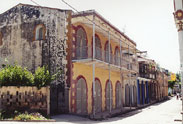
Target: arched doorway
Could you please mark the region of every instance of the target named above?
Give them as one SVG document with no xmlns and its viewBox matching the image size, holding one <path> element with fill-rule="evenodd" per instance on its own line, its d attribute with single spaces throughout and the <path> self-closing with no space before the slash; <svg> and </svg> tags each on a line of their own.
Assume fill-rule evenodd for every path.
<svg viewBox="0 0 183 124">
<path fill-rule="evenodd" d="M 82 77 L 80 78 L 79 79 L 76 84 L 76 113 L 82 115 L 86 115 L 87 113 L 87 88 L 85 79 Z"/>
<path fill-rule="evenodd" d="M 135 85 L 133 87 L 133 94 L 134 100 L 133 98 L 134 103 L 133 101 L 133 106 L 136 106 L 137 104 L 137 89 Z"/>
<path fill-rule="evenodd" d="M 116 86 L 116 108 L 120 108 L 122 105 L 122 89 L 121 85 L 119 81 L 117 81 Z"/>
<path fill-rule="evenodd" d="M 102 112 L 102 90 L 100 81 L 97 79 L 95 81 L 95 90 L 96 94 L 94 95 L 96 95 L 94 101 L 95 109 L 95 113 L 98 113 Z"/>
<path fill-rule="evenodd" d="M 113 100 L 113 96 L 112 85 L 111 81 L 107 81 L 106 88 L 106 110 L 108 110 L 109 111 L 111 107 L 112 110 Z"/>
<path fill-rule="evenodd" d="M 130 89 L 127 83 L 125 86 L 125 105 L 128 106 L 130 105 L 130 101 L 129 97 L 130 93 Z"/>
<path fill-rule="evenodd" d="M 130 91 L 129 92 L 130 96 L 129 94 L 130 100 L 129 102 L 131 103 L 129 103 L 131 107 L 132 106 L 133 106 L 134 101 L 134 97 L 133 94 L 134 96 L 133 89 L 133 85 L 130 85 L 129 88 Z"/>
</svg>

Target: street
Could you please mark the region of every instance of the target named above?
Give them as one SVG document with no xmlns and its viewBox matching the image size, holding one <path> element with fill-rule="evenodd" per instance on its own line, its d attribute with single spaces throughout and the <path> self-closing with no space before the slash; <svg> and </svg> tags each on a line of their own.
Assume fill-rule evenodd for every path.
<svg viewBox="0 0 183 124">
<path fill-rule="evenodd" d="M 109 124 L 107 123 L 114 124 L 156 124 L 181 124 L 181 122 L 173 121 L 176 119 L 181 119 L 181 113 L 180 115 L 181 109 L 181 100 L 176 100 L 176 98 L 175 97 L 170 100 L 161 103 L 157 103 L 155 104 L 140 110 L 133 111 L 123 115 L 121 115 L 118 117 L 110 118 L 106 120 L 100 121 L 93 121 L 86 118 L 78 117 L 80 116 L 68 115 L 62 115 L 54 116 L 53 119 L 54 119 L 58 122 L 36 122 L 32 124 L 40 123 L 55 124 L 55 123 L 64 124 L 86 124 L 95 123 L 104 124 L 102 123 Z M 21 122 L 19 122 L 0 122 L 0 124 L 17 124 Z M 22 123 L 24 123 L 23 121 Z"/>
</svg>

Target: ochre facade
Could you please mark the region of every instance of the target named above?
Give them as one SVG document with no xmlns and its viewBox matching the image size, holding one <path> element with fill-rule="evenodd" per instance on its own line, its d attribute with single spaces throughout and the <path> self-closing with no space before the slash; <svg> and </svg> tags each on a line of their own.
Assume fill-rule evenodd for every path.
<svg viewBox="0 0 183 124">
<path fill-rule="evenodd" d="M 85 115 L 93 115 L 93 106 L 94 102 L 93 97 L 93 72 L 96 80 L 100 82 L 101 96 L 102 101 L 101 108 L 102 108 L 101 112 L 109 111 L 107 103 L 107 85 L 110 78 L 111 83 L 112 93 L 110 94 L 112 103 L 111 108 L 112 111 L 117 109 L 121 111 L 125 105 L 125 97 L 131 97 L 129 96 L 125 96 L 125 85 L 128 84 L 129 88 L 132 86 L 136 87 L 136 77 L 132 77 L 129 80 L 129 72 L 132 76 L 132 71 L 136 73 L 137 69 L 136 70 L 130 70 L 126 67 L 128 63 L 124 63 L 125 59 L 121 60 L 120 59 L 126 55 L 121 52 L 118 56 L 116 52 L 118 50 L 120 53 L 120 42 L 122 42 L 121 51 L 126 50 L 128 45 L 130 46 L 130 51 L 132 48 L 135 52 L 136 44 L 128 39 L 121 35 L 122 38 L 116 39 L 112 36 L 116 34 L 115 29 L 108 24 L 104 24 L 110 27 L 111 33 L 114 33 L 109 39 L 108 33 L 98 28 L 95 29 L 95 38 L 97 37 L 99 40 L 101 45 L 96 47 L 96 51 L 95 57 L 100 57 L 99 60 L 93 60 L 93 35 L 93 27 L 84 22 L 86 21 L 81 20 L 86 17 L 83 16 L 79 17 L 72 17 L 73 37 L 73 41 L 72 57 L 77 59 L 72 59 L 72 78 L 70 94 L 70 112 L 78 114 L 77 102 L 78 98 L 77 93 L 77 84 L 82 77 L 86 85 L 86 91 L 81 91 L 86 93 L 86 101 L 87 111 Z M 83 40 L 86 42 L 84 48 L 83 45 L 81 52 L 84 51 L 86 52 L 86 57 L 82 58 L 81 56 L 78 60 L 77 55 L 77 51 L 81 46 L 78 46 L 78 36 L 77 32 L 82 29 L 86 36 Z M 108 48 L 106 47 L 109 41 L 110 40 L 110 53 L 111 61 L 110 65 L 105 59 L 107 50 Z M 135 97 L 136 93 L 134 90 L 134 94 L 131 101 L 137 101 Z M 101 57 L 96 55 L 101 51 Z M 125 65 L 122 69 L 121 61 Z M 95 70 L 93 70 L 93 63 L 95 63 Z M 99 20 L 97 18 L 95 23 L 97 24 Z M 119 62 L 119 63 L 116 62 L 119 57 Z M 100 51 L 97 50 L 100 46 Z M 79 42 L 83 42 L 81 39 Z M 95 41 L 95 45 L 98 43 Z M 85 96 L 82 97 L 85 99 Z M 102 19 L 99 21 L 103 21 Z M 85 47 L 87 48 L 85 51 Z M 98 59 L 99 58 L 95 58 L 94 59 Z"/>
<path fill-rule="evenodd" d="M 79 76 L 83 76 L 85 79 L 86 80 L 88 93 L 87 92 L 88 99 L 87 97 L 88 106 L 87 111 L 88 109 L 88 114 L 91 114 L 92 112 L 92 95 L 93 97 L 92 92 L 93 92 L 92 89 L 92 74 L 91 76 L 92 72 L 92 66 L 88 66 L 83 64 L 78 63 L 74 63 L 73 66 L 73 80 L 77 81 L 77 79 Z M 104 69 L 98 68 L 96 68 L 95 73 L 95 77 L 100 80 L 102 91 L 102 110 L 105 111 L 105 97 L 106 83 L 108 79 L 109 81 L 109 71 Z M 111 72 L 111 78 L 113 94 L 113 109 L 115 109 L 115 92 L 116 88 L 115 87 L 117 82 L 120 81 L 120 74 L 116 72 Z M 72 87 L 75 87 L 75 83 L 72 83 Z"/>
</svg>

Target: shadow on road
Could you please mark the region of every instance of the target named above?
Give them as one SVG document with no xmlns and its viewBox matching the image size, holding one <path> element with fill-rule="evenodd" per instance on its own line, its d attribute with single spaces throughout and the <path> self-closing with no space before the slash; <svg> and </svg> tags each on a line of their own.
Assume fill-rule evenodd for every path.
<svg viewBox="0 0 183 124">
<path fill-rule="evenodd" d="M 70 123 L 81 124 L 89 124 L 93 123 L 94 124 L 108 122 L 114 122 L 119 120 L 123 120 L 124 118 L 132 116 L 142 112 L 143 110 L 144 109 L 151 109 L 151 107 L 149 106 L 157 106 L 161 104 L 166 102 L 168 100 L 162 101 L 158 103 L 155 103 L 153 104 L 144 108 L 139 109 L 133 111 L 118 115 L 115 117 L 108 118 L 103 120 L 96 120 L 98 121 L 91 120 L 88 118 L 75 115 L 66 114 L 53 116 L 51 117 L 56 120 L 56 122 Z"/>
<path fill-rule="evenodd" d="M 56 120 L 56 122 L 61 122 L 65 123 L 63 122 L 67 123 L 66 122 L 78 124 L 89 124 L 93 123 L 94 124 L 108 122 L 114 122 L 119 120 L 123 120 L 122 119 L 127 117 L 132 116 L 141 112 L 142 112 L 141 110 L 138 110 L 130 112 L 123 114 L 116 116 L 118 117 L 113 117 L 102 120 L 96 120 L 98 121 L 91 120 L 87 118 L 75 115 L 66 114 L 54 116 L 51 116 L 53 117 L 51 118 Z"/>
</svg>

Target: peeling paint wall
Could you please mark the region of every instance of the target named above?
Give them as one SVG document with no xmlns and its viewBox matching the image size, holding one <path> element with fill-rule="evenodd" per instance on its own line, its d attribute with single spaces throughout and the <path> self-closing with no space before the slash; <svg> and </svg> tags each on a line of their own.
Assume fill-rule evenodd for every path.
<svg viewBox="0 0 183 124">
<path fill-rule="evenodd" d="M 56 81 L 54 81 L 51 87 L 51 109 L 58 111 L 62 111 L 57 108 L 63 109 L 61 108 L 66 107 L 64 103 L 67 98 L 64 97 L 65 91 L 64 92 L 67 76 L 66 75 L 67 71 L 66 67 L 67 63 L 66 56 L 67 58 L 67 51 L 66 53 L 68 38 L 68 19 L 72 11 L 66 10 L 62 10 L 50 8 L 19 4 L 11 9 L 0 15 L 0 32 L 2 33 L 2 37 L 3 45 L 0 46 L 0 65 L 8 63 L 12 64 L 15 62 L 24 67 L 28 67 L 33 73 L 38 66 L 47 65 L 52 74 L 61 69 L 63 73 L 60 77 L 58 77 Z M 45 39 L 41 40 L 35 40 L 35 33 L 36 25 L 44 25 L 45 29 Z M 8 62 L 5 61 L 7 58 Z"/>
</svg>

